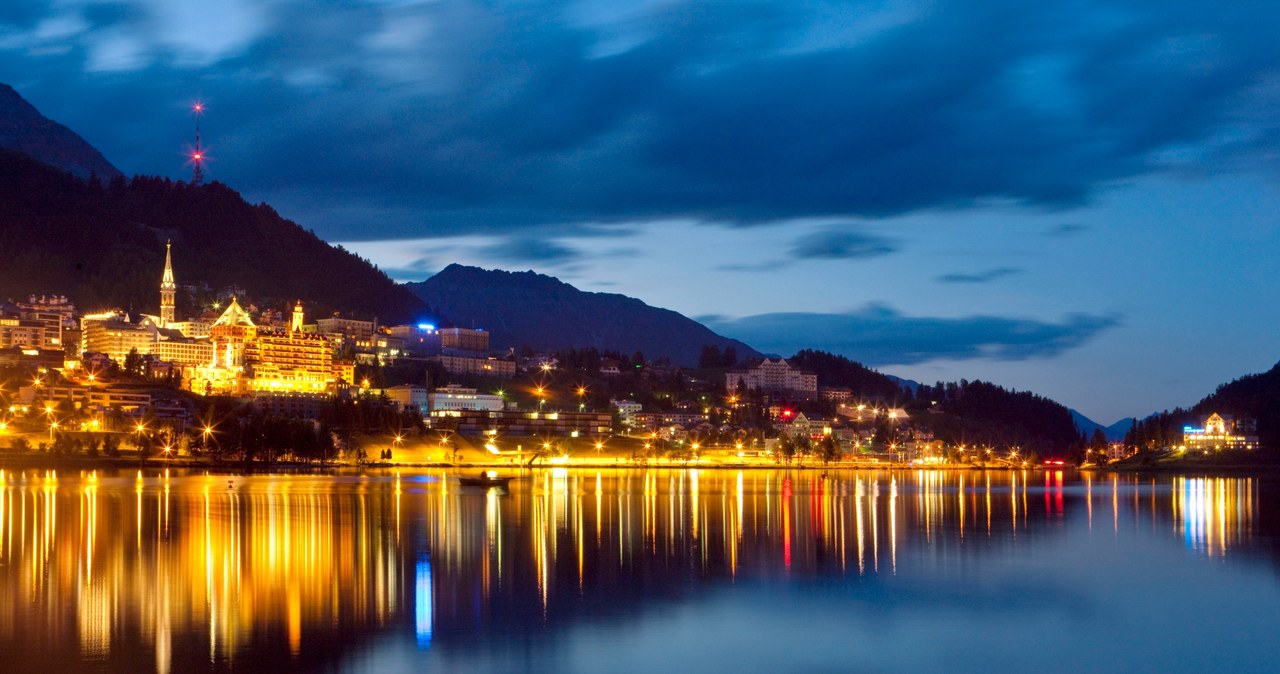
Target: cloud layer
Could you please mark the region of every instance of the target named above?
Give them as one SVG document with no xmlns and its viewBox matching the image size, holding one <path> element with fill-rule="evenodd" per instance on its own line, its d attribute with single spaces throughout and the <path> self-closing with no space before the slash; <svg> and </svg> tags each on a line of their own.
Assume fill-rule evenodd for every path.
<svg viewBox="0 0 1280 674">
<path fill-rule="evenodd" d="M 209 98 L 206 132 L 215 176 L 298 215 L 328 238 L 382 238 L 409 234 L 519 231 L 550 223 L 629 221 L 677 217 L 745 225 L 808 217 L 874 217 L 997 201 L 1051 207 L 1080 203 L 1111 182 L 1140 174 L 1246 165 L 1275 154 L 1280 124 L 1272 104 L 1280 70 L 1279 10 L 1265 5 L 1225 12 L 1217 2 L 913 2 L 854 3 L 814 0 L 529 3 L 512 1 L 199 3 L 185 0 L 144 0 L 125 6 L 67 1 L 12 3 L 0 12 L 0 74 L 45 111 L 81 131 L 124 171 L 183 175 L 177 151 L 191 129 L 182 105 L 199 94 Z M 881 249 L 851 239 L 830 254 L 849 258 Z"/>
<path fill-rule="evenodd" d="M 962 360 L 985 359 L 1010 361 L 1051 358 L 1085 343 L 1121 323 L 1117 316 L 1074 314 L 1057 323 L 1006 317 L 977 315 L 957 318 L 911 317 L 883 305 L 872 305 L 858 311 L 843 313 L 771 313 L 740 318 L 704 317 L 703 321 L 715 331 L 743 341 L 760 350 L 788 356 L 802 349 L 818 345 L 872 366 L 911 365 L 937 360 Z"/>
<path fill-rule="evenodd" d="M 976 272 L 954 272 L 939 276 L 937 280 L 944 283 L 961 283 L 978 284 L 991 282 L 1002 278 L 1020 273 L 1020 269 L 1008 267 L 1002 267 Z"/>
</svg>

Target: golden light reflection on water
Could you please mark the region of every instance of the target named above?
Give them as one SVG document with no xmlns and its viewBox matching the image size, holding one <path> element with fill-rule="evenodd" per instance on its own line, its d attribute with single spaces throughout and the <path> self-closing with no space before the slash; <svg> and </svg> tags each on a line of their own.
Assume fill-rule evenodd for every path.
<svg viewBox="0 0 1280 674">
<path fill-rule="evenodd" d="M 1176 529 L 1180 529 L 1189 548 L 1202 551 L 1211 556 L 1224 556 L 1229 548 L 1237 546 L 1253 532 L 1253 522 L 1257 499 L 1255 481 L 1248 478 L 1191 478 L 1179 477 L 1174 479 L 1171 505 Z"/>
<path fill-rule="evenodd" d="M 243 653 L 279 652 L 285 659 L 305 657 L 309 648 L 355 640 L 392 625 L 410 625 L 419 648 L 430 648 L 446 629 L 495 624 L 532 614 L 548 622 L 565 606 L 595 598 L 605 602 L 696 579 L 826 574 L 899 574 L 904 558 L 944 565 L 960 560 L 961 544 L 975 538 L 1012 546 L 1020 537 L 1049 535 L 1055 523 L 1073 516 L 1124 532 L 1167 527 L 1190 548 L 1221 557 L 1255 535 L 1259 487 L 1252 478 L 1065 477 L 1062 472 L 865 472 L 622 470 L 571 471 L 559 468 L 529 473 L 505 491 L 464 488 L 443 473 L 366 476 L 225 476 L 203 475 L 0 472 L 0 646 L 34 662 L 47 657 L 111 662 L 133 671 L 144 651 L 147 670 L 180 671 L 193 663 L 232 663 Z"/>
</svg>

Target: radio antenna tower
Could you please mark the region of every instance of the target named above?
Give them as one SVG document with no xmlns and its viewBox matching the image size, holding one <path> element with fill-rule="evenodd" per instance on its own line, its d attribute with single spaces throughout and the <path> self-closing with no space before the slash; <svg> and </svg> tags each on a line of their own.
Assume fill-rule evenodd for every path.
<svg viewBox="0 0 1280 674">
<path fill-rule="evenodd" d="M 204 156 L 201 145 L 200 126 L 200 120 L 204 110 L 203 102 L 196 102 L 193 106 L 196 120 L 195 133 L 195 143 L 194 150 L 191 156 L 191 160 L 193 164 L 193 170 L 192 185 L 201 185 L 203 181 L 203 167 Z"/>
</svg>

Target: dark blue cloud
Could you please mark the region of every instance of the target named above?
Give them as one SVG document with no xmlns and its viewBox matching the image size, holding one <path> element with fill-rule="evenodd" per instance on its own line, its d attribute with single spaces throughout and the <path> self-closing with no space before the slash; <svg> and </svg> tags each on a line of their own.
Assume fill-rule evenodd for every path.
<svg viewBox="0 0 1280 674">
<path fill-rule="evenodd" d="M 1078 223 L 1062 223 L 1051 228 L 1045 233 L 1052 237 L 1068 237 L 1088 231 L 1088 227 Z"/>
<path fill-rule="evenodd" d="M 207 5 L 200 26 L 170 21 L 142 4 L 121 12 L 72 3 L 21 3 L 0 11 L 0 75 L 48 115 L 79 131 L 123 171 L 185 176 L 179 151 L 192 134 L 186 102 L 207 95 L 206 139 L 216 160 L 210 172 L 255 199 L 265 199 L 332 239 L 507 231 L 559 224 L 679 217 L 748 224 L 803 218 L 890 216 L 925 209 L 964 207 L 992 200 L 1050 208 L 1078 204 L 1117 180 L 1217 159 L 1215 169 L 1254 163 L 1280 146 L 1270 98 L 1257 92 L 1280 72 L 1280 10 L 1264 3 L 1230 9 L 1209 0 L 1168 3 L 985 2 L 887 3 L 869 8 L 836 1 L 668 2 L 585 21 L 569 4 L 450 0 L 417 5 L 359 0 L 343 3 L 237 1 Z"/>
<path fill-rule="evenodd" d="M 819 348 L 842 354 L 872 366 L 916 364 L 934 360 L 961 360 L 984 359 L 1010 361 L 1051 358 L 1083 344 L 1121 323 L 1117 316 L 1074 314 L 1057 323 L 1026 319 L 983 315 L 955 318 L 911 317 L 883 305 L 873 305 L 858 311 L 839 314 L 805 313 L 772 313 L 733 319 L 713 318 L 705 323 L 717 332 L 743 341 L 764 352 L 791 354 L 805 348 Z"/>
<path fill-rule="evenodd" d="M 481 248 L 478 253 L 488 259 L 520 265 L 528 263 L 538 263 L 545 266 L 560 266 L 583 258 L 582 252 L 549 239 L 526 237 L 517 237 Z"/>
<path fill-rule="evenodd" d="M 768 272 L 777 271 L 791 265 L 793 261 L 787 260 L 767 260 L 754 263 L 740 263 L 721 265 L 715 268 L 719 271 L 744 272 Z"/>
<path fill-rule="evenodd" d="M 791 250 L 791 255 L 795 258 L 803 260 L 810 259 L 851 259 L 876 257 L 892 253 L 897 249 L 896 243 L 889 239 L 874 235 L 834 228 L 810 233 L 798 239 Z"/>
<path fill-rule="evenodd" d="M 945 274 L 938 277 L 937 280 L 944 283 L 985 283 L 1019 273 L 1023 270 L 1007 267 L 1002 267 L 979 272 L 969 273 L 958 272 Z"/>
</svg>

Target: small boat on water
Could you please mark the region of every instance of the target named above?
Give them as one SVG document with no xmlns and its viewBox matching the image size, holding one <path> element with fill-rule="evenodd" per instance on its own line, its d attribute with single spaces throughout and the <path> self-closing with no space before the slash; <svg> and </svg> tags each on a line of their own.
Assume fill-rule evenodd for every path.
<svg viewBox="0 0 1280 674">
<path fill-rule="evenodd" d="M 461 487 L 482 487 L 486 488 L 495 487 L 507 487 L 509 483 L 513 478 L 510 476 L 494 476 L 486 474 L 482 474 L 475 476 L 458 476 L 458 481 Z"/>
</svg>

